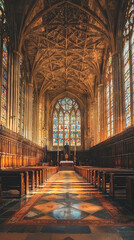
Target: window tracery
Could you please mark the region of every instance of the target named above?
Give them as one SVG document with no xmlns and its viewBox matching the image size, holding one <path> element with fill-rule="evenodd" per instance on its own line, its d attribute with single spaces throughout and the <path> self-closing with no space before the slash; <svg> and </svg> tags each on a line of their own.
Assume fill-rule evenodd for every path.
<svg viewBox="0 0 134 240">
<path fill-rule="evenodd" d="M 134 22 L 134 0 L 131 0 L 129 3 L 126 15 L 126 21 L 123 34 L 124 39 L 123 46 L 123 66 L 124 81 L 125 101 L 125 124 L 126 128 L 130 126 L 131 126 L 132 123 L 134 119 L 134 76 L 134 34 L 133 30 Z"/>
<path fill-rule="evenodd" d="M 62 99 L 59 99 L 54 108 L 53 117 L 53 146 L 61 146 L 66 145 L 75 146 L 80 146 L 81 144 L 81 114 L 78 103 L 73 99 L 71 99 L 67 97 L 66 97 Z"/>
<path fill-rule="evenodd" d="M 1 25 L 0 40 L 0 48 L 2 53 L 0 59 L 1 57 L 0 61 L 3 63 L 1 65 L 2 69 L 0 70 L 2 74 L 1 75 L 1 80 L 0 78 L 2 88 L 1 91 L 1 124 L 5 126 L 6 126 L 7 114 L 7 80 L 8 62 L 8 44 L 9 38 L 8 40 L 7 25 L 7 21 L 5 11 L 5 2 L 4 0 L 0 0 L 0 19 Z"/>
</svg>

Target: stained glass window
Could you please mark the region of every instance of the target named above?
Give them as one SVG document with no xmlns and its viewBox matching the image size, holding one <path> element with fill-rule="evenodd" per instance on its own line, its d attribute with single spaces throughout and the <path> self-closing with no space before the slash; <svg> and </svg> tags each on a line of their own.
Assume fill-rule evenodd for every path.
<svg viewBox="0 0 134 240">
<path fill-rule="evenodd" d="M 63 146 L 63 131 L 64 133 L 63 126 L 63 112 L 62 111 L 59 113 L 59 146 Z M 57 127 L 58 129 L 58 126 L 56 126 Z"/>
<path fill-rule="evenodd" d="M 131 104 L 130 87 L 130 69 L 129 52 L 129 42 L 128 39 L 125 43 L 124 48 L 124 78 L 125 94 L 125 115 L 126 123 L 126 127 L 129 127 L 131 124 Z"/>
<path fill-rule="evenodd" d="M 107 137 L 109 137 L 113 135 L 113 120 L 114 122 L 113 115 L 113 86 L 112 69 L 112 59 L 111 54 L 109 54 L 108 63 L 107 61 L 106 76 L 106 110 L 107 126 Z"/>
<path fill-rule="evenodd" d="M 58 118 L 58 114 L 56 110 L 53 115 L 53 145 L 56 146 L 57 146 L 58 142 L 58 122 L 59 124 Z"/>
<path fill-rule="evenodd" d="M 8 58 L 7 45 L 7 40 L 6 36 L 3 40 L 3 44 L 2 59 L 2 87 L 1 102 L 1 124 L 5 126 L 6 126 L 7 109 L 7 63 L 8 59 L 6 58 Z"/>
<path fill-rule="evenodd" d="M 80 146 L 81 144 L 81 115 L 78 103 L 73 99 L 66 97 L 67 98 L 59 99 L 54 108 L 53 119 L 53 146 L 65 146 L 63 145 Z"/>
<path fill-rule="evenodd" d="M 0 0 L 0 6 L 4 12 L 4 0 Z"/>
<path fill-rule="evenodd" d="M 2 59 L 0 59 L 1 62 L 2 60 L 2 69 L 0 69 L 1 74 L 2 72 L 1 78 L 2 76 L 1 83 L 2 83 L 1 87 L 1 124 L 5 126 L 6 126 L 7 112 L 7 80 L 8 56 L 8 39 L 5 25 L 7 24 L 5 12 L 4 0 L 1 0 L 0 3 L 0 21 L 2 21 L 2 30 L 3 28 L 2 35 L 0 37 L 0 47 L 2 50 Z"/>
<path fill-rule="evenodd" d="M 76 145 L 79 146 L 81 145 L 81 123 L 80 110 L 78 109 L 76 113 Z"/>
<path fill-rule="evenodd" d="M 123 61 L 124 65 L 123 69 L 124 75 L 124 89 L 125 97 L 124 95 L 125 103 L 125 124 L 126 128 L 132 125 L 132 115 L 133 117 L 133 122 L 134 120 L 134 35 L 133 31 L 134 7 L 134 0 L 131 0 L 128 5 L 126 16 L 126 21 L 123 34 L 124 38 L 123 57 Z"/>
<path fill-rule="evenodd" d="M 71 146 L 75 146 L 75 137 L 76 139 L 75 134 L 76 124 L 76 120 L 75 111 L 73 110 L 71 114 L 71 134 L 70 138 L 71 136 L 70 142 L 71 140 L 70 144 L 71 142 Z"/>
<path fill-rule="evenodd" d="M 64 116 L 64 127 L 65 141 L 65 145 L 69 145 L 69 114 L 67 111 Z"/>
</svg>

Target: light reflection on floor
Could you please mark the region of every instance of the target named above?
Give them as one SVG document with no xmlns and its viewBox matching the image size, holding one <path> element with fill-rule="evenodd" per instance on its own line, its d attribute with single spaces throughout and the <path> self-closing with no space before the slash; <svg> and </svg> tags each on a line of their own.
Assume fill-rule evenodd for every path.
<svg viewBox="0 0 134 240">
<path fill-rule="evenodd" d="M 114 206 L 95 188 L 91 185 L 87 183 L 77 174 L 73 171 L 60 171 L 49 179 L 47 183 L 46 183 L 29 199 L 27 201 L 22 208 L 14 214 L 11 218 L 7 220 L 7 224 L 17 224 L 42 225 L 46 224 L 51 225 L 77 225 L 89 224 L 106 225 L 118 224 L 116 223 L 127 221 L 124 215 L 121 214 L 118 209 Z"/>
<path fill-rule="evenodd" d="M 87 183 L 79 176 L 74 172 L 64 171 L 52 176 L 47 183 L 45 183 L 33 192 L 29 192 L 26 199 L 17 200 L 16 205 L 9 203 L 9 206 L 1 211 L 1 220 L 4 221 L 4 225 L 0 224 L 0 239 L 7 240 L 15 239 L 16 240 L 45 240 L 43 239 L 52 240 L 90 240 L 88 239 L 96 240 L 100 239 L 101 240 L 107 239 L 108 240 L 128 240 L 133 239 L 134 233 L 134 222 L 130 222 L 127 217 L 123 214 L 95 188 L 91 185 Z M 6 219 L 6 222 L 3 220 Z"/>
<path fill-rule="evenodd" d="M 109 214 L 99 202 L 94 195 L 97 191 L 97 190 L 88 184 L 84 182 L 82 178 L 72 171 L 62 171 L 57 174 L 57 179 L 53 182 L 51 186 L 42 196 L 32 208 L 24 217 L 24 220 L 28 220 L 45 219 L 54 219 L 65 220 L 94 219 L 112 219 L 111 215 Z"/>
</svg>

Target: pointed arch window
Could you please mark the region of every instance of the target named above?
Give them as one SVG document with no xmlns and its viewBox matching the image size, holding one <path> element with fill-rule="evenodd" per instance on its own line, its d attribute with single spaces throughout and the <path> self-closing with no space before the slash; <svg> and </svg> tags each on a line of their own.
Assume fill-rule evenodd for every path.
<svg viewBox="0 0 134 240">
<path fill-rule="evenodd" d="M 79 146 L 81 145 L 81 120 L 80 111 L 79 108 L 76 112 L 76 145 Z"/>
<path fill-rule="evenodd" d="M 63 131 L 64 133 L 63 126 L 63 113 L 64 112 L 60 111 L 59 116 L 59 146 L 63 146 Z"/>
<path fill-rule="evenodd" d="M 53 115 L 53 146 L 62 146 L 66 145 L 75 146 L 81 146 L 81 114 L 78 103 L 77 103 L 75 99 L 71 99 L 67 97 L 66 97 L 62 99 L 57 100 L 59 101 L 55 104 Z"/>
<path fill-rule="evenodd" d="M 107 137 L 109 137 L 113 135 L 113 120 L 114 122 L 113 117 L 113 84 L 112 67 L 112 57 L 110 52 L 109 55 L 109 56 L 106 69 L 106 111 L 107 127 Z"/>
<path fill-rule="evenodd" d="M 0 74 L 0 79 L 2 88 L 1 89 L 1 109 L 0 107 L 1 115 L 1 124 L 5 126 L 6 126 L 7 116 L 7 83 L 8 65 L 8 40 L 9 42 L 7 31 L 7 23 L 5 11 L 5 2 L 4 0 L 0 0 L 0 23 L 1 27 L 0 32 L 0 52 L 2 53 L 0 56 L 0 60 L 1 62 L 0 67 L 1 65 Z"/>
<path fill-rule="evenodd" d="M 134 30 L 133 32 L 134 26 L 134 0 L 131 0 L 128 5 L 127 11 L 126 14 L 126 20 L 123 35 L 123 67 L 124 83 L 124 87 L 125 97 L 124 95 L 125 103 L 125 124 L 126 128 L 130 126 L 131 126 L 134 121 Z"/>
</svg>

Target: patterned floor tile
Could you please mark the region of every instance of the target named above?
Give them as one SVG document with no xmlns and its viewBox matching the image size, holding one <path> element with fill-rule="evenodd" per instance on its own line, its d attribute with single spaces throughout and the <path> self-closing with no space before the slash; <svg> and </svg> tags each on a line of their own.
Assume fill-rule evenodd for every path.
<svg viewBox="0 0 134 240">
<path fill-rule="evenodd" d="M 30 198 L 26 202 L 14 216 L 5 223 L 8 224 L 20 224 L 41 225 L 45 224 L 50 225 L 54 224 L 58 226 L 62 225 L 74 225 L 78 224 L 79 226 L 87 224 L 87 225 L 94 224 L 106 225 L 107 224 L 117 224 L 123 217 L 119 210 L 105 199 L 99 191 L 89 184 L 85 182 L 82 178 L 72 171 L 62 171 L 58 173 L 43 186 L 40 188 L 39 192 L 37 192 Z"/>
</svg>

